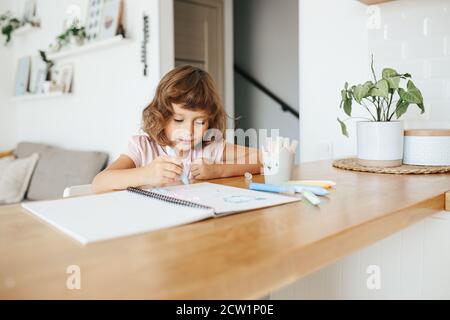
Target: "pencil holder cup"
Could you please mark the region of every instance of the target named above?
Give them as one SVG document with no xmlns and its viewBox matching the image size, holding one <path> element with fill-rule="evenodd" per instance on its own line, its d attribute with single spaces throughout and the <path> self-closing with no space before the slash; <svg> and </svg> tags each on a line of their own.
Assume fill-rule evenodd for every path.
<svg viewBox="0 0 450 320">
<path fill-rule="evenodd" d="M 267 152 L 262 152 L 263 158 L 263 172 L 265 180 L 265 183 L 269 184 L 280 185 L 288 182 L 291 178 L 294 165 L 295 157 L 295 153 L 290 151 L 286 148 L 282 148 L 277 152 L 273 153 Z"/>
</svg>

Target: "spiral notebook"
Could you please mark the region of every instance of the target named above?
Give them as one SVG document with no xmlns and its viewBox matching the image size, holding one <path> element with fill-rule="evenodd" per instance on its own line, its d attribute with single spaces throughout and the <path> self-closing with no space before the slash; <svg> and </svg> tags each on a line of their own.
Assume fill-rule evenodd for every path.
<svg viewBox="0 0 450 320">
<path fill-rule="evenodd" d="M 299 201 L 299 198 L 209 183 L 199 183 L 186 186 L 179 186 L 147 190 L 132 188 L 123 191 L 104 194 L 50 201 L 30 202 L 21 204 L 23 207 L 42 220 L 83 244 L 138 234 L 191 223 L 210 218 L 219 217 L 235 213 Z"/>
</svg>

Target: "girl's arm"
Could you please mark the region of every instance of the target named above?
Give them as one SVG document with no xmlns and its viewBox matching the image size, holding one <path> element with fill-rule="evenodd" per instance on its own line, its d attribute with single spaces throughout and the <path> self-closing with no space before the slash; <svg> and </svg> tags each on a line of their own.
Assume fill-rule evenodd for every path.
<svg viewBox="0 0 450 320">
<path fill-rule="evenodd" d="M 95 193 L 99 193 L 103 192 L 126 189 L 128 187 L 133 186 L 135 187 L 141 185 L 141 176 L 139 173 L 140 170 L 136 168 L 134 163 L 128 156 L 122 155 L 103 171 L 96 175 L 92 183 L 92 188 Z"/>
<path fill-rule="evenodd" d="M 191 168 L 192 173 L 195 179 L 200 180 L 223 178 L 243 175 L 247 172 L 254 174 L 261 174 L 261 164 L 259 151 L 254 148 L 249 148 L 242 146 L 227 143 L 225 146 L 221 164 L 204 164 L 194 163 Z"/>
<path fill-rule="evenodd" d="M 140 168 L 136 168 L 134 163 L 127 155 L 122 155 L 106 169 L 97 175 L 94 179 L 92 184 L 92 188 L 95 193 L 99 193 L 125 189 L 129 187 L 154 186 L 154 187 L 172 183 L 178 179 L 182 172 L 181 161 L 167 157 L 159 157 L 152 161 L 149 165 Z"/>
</svg>

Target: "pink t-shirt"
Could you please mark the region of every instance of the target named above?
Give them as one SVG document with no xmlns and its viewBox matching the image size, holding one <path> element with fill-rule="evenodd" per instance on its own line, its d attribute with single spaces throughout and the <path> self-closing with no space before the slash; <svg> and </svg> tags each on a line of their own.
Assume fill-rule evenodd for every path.
<svg viewBox="0 0 450 320">
<path fill-rule="evenodd" d="M 147 165 L 154 159 L 160 156 L 168 155 L 166 149 L 155 142 L 145 135 L 138 135 L 130 138 L 127 150 L 124 154 L 134 161 L 136 168 L 142 167 Z M 225 144 L 224 140 L 219 142 L 214 142 L 208 145 L 201 150 L 191 150 L 183 162 L 184 166 L 190 167 L 190 165 L 194 160 L 202 158 L 207 160 L 212 163 L 221 163 L 222 161 L 223 153 Z M 193 175 L 189 174 L 189 178 L 191 179 Z"/>
</svg>

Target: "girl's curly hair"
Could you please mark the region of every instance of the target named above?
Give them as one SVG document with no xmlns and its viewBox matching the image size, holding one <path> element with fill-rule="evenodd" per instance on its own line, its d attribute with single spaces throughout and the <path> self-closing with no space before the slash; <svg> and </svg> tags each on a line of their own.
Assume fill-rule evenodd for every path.
<svg viewBox="0 0 450 320">
<path fill-rule="evenodd" d="M 143 110 L 142 119 L 142 128 L 149 137 L 163 147 L 171 144 L 164 132 L 164 128 L 174 113 L 172 103 L 182 105 L 184 108 L 197 111 L 202 110 L 208 113 L 209 129 L 216 129 L 220 131 L 223 137 L 226 127 L 226 113 L 214 82 L 211 76 L 205 71 L 199 68 L 187 65 L 177 67 L 165 75 L 161 80 L 157 88 L 155 96 L 152 102 Z"/>
</svg>

